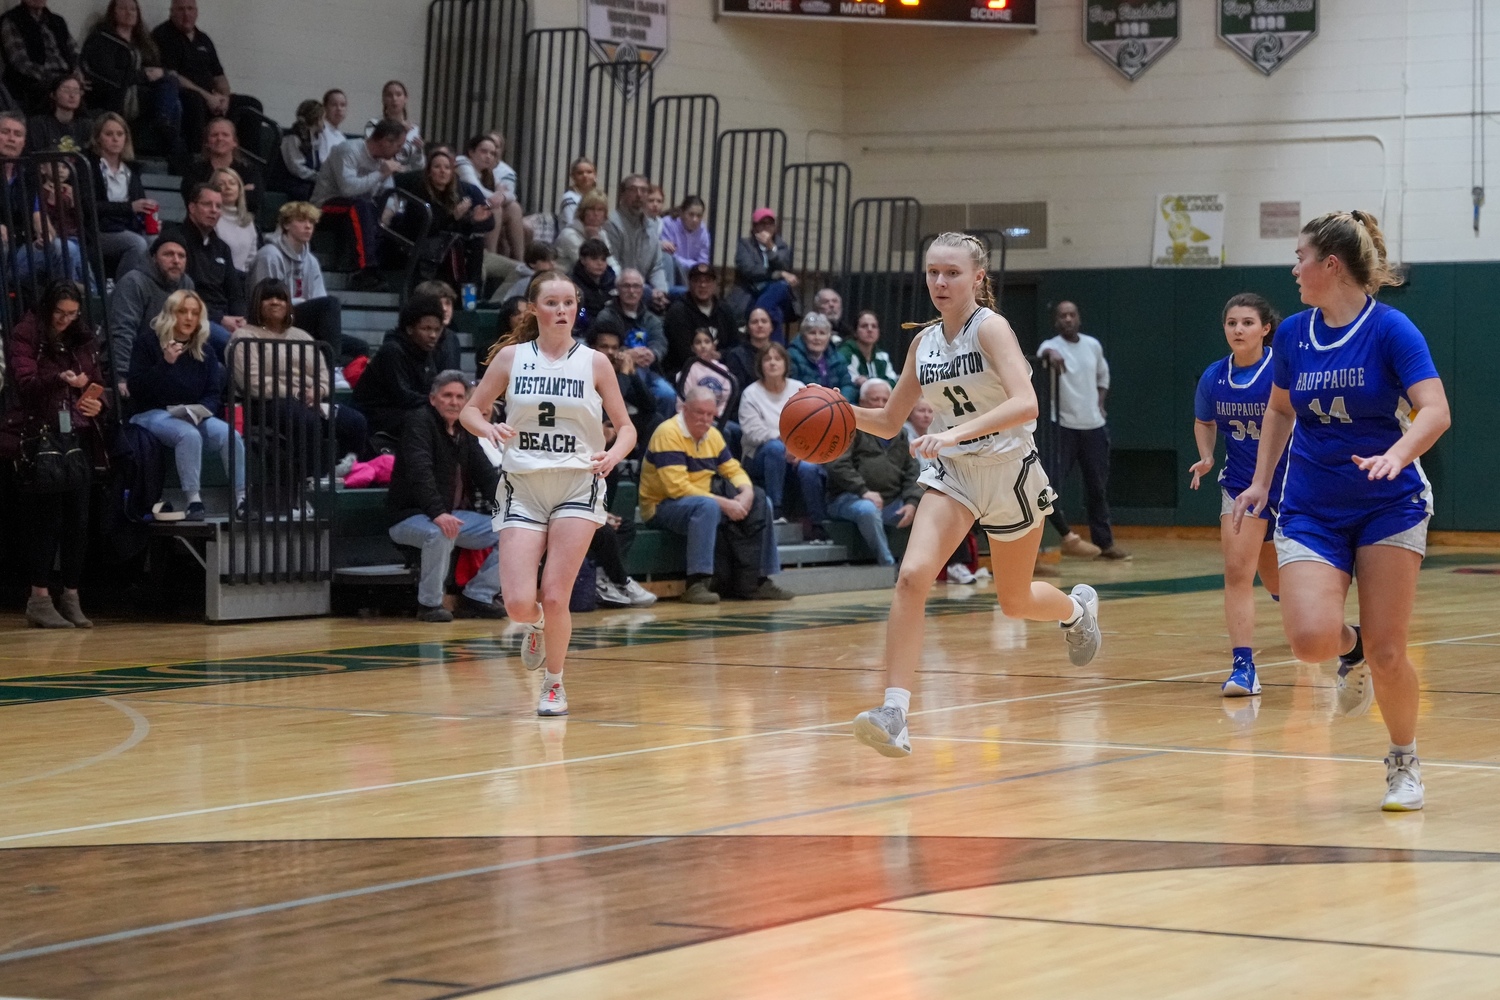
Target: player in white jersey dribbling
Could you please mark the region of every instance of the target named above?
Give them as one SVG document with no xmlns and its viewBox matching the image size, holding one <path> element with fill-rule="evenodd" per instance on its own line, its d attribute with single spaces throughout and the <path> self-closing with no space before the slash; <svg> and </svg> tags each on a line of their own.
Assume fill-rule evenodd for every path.
<svg viewBox="0 0 1500 1000">
<path fill-rule="evenodd" d="M 596 529 L 605 522 L 604 479 L 635 445 L 636 436 L 609 360 L 572 337 L 578 310 L 578 291 L 570 278 L 548 274 L 531 282 L 527 307 L 491 354 L 488 370 L 463 411 L 461 421 L 470 432 L 503 447 L 496 525 L 499 537 L 501 590 L 509 618 L 525 626 L 520 657 L 527 669 L 547 668 L 537 712 L 541 716 L 566 716 L 568 709 L 562 674 L 571 635 L 570 596 Z M 605 449 L 603 419 L 606 413 L 619 433 L 612 447 Z M 489 419 L 496 401 L 505 398 L 506 421 L 497 425 Z M 546 556 L 539 603 L 536 582 Z"/>
<path fill-rule="evenodd" d="M 924 644 L 925 600 L 937 574 L 976 521 L 990 536 L 993 573 L 999 605 L 1007 617 L 1062 622 L 1072 663 L 1089 664 L 1100 648 L 1096 591 L 1085 584 L 1075 587 L 1071 596 L 1032 578 L 1046 514 L 1055 499 L 1032 440 L 1038 408 L 1029 365 L 1008 322 L 994 310 L 995 302 L 986 269 L 988 253 L 976 237 L 946 232 L 934 240 L 924 259 L 928 292 L 941 317 L 915 338 L 887 405 L 881 409 L 854 408 L 857 428 L 881 438 L 894 437 L 919 398 L 925 398 L 938 411 L 928 432 L 911 443 L 914 455 L 934 461 L 919 479 L 928 489 L 918 506 L 887 623 L 887 686 L 884 704 L 855 718 L 854 735 L 887 757 L 910 755 L 907 715 Z"/>
</svg>

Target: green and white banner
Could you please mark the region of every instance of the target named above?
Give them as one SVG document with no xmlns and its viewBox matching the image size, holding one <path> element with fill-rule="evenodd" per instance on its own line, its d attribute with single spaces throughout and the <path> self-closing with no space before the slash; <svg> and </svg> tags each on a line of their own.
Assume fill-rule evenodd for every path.
<svg viewBox="0 0 1500 1000">
<path fill-rule="evenodd" d="M 1268 77 L 1317 34 L 1317 0 L 1220 0 L 1218 36 L 1238 53 Z"/>
<path fill-rule="evenodd" d="M 1088 0 L 1085 7 L 1085 44 L 1129 80 L 1137 79 L 1176 43 L 1180 37 L 1178 0 Z"/>
</svg>

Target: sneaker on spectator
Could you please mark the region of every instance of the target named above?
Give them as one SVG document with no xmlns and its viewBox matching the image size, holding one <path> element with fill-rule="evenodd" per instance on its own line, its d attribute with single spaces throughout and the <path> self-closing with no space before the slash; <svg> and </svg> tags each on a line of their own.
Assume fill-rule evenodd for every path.
<svg viewBox="0 0 1500 1000">
<path fill-rule="evenodd" d="M 708 580 L 700 580 L 689 585 L 682 596 L 682 601 L 689 604 L 706 605 L 712 605 L 720 603 L 721 597 L 709 588 Z"/>
<path fill-rule="evenodd" d="M 454 620 L 454 614 L 444 607 L 422 607 L 417 616 L 419 621 L 429 623 L 448 623 Z"/>
<path fill-rule="evenodd" d="M 357 461 L 357 456 L 352 452 L 345 455 L 337 464 L 334 471 L 335 478 L 338 480 L 344 480 L 352 470 Z"/>
<path fill-rule="evenodd" d="M 202 522 L 206 520 L 206 509 L 203 501 L 193 501 L 188 504 L 183 520 L 190 522 Z"/>
<path fill-rule="evenodd" d="M 976 583 L 985 583 L 992 580 L 992 575 L 990 570 L 986 567 L 981 566 L 973 574 Z"/>
<path fill-rule="evenodd" d="M 178 522 L 184 520 L 186 516 L 184 512 L 175 510 L 169 501 L 160 501 L 152 507 L 152 519 L 157 522 L 164 523 Z"/>
<path fill-rule="evenodd" d="M 1129 561 L 1133 558 L 1132 554 L 1116 546 L 1112 546 L 1099 552 L 1099 557 L 1106 560 L 1119 561 Z"/>
<path fill-rule="evenodd" d="M 633 607 L 649 607 L 655 604 L 658 598 L 655 594 L 647 590 L 631 578 L 627 577 L 624 591 Z"/>
<path fill-rule="evenodd" d="M 602 569 L 596 569 L 596 593 L 600 602 L 607 605 L 619 607 L 626 607 L 631 605 L 631 600 L 624 589 L 610 580 Z"/>
<path fill-rule="evenodd" d="M 1071 532 L 1061 540 L 1061 550 L 1064 555 L 1080 558 L 1094 558 L 1100 556 L 1102 552 L 1100 547 L 1084 539 L 1075 532 Z"/>
<path fill-rule="evenodd" d="M 235 514 L 236 521 L 246 521 L 249 516 L 247 501 L 245 497 L 241 497 L 236 501 Z"/>
<path fill-rule="evenodd" d="M 778 525 L 785 525 L 789 523 L 786 517 L 777 515 L 773 520 L 773 524 Z"/>
<path fill-rule="evenodd" d="M 791 601 L 796 595 L 778 585 L 772 580 L 766 577 L 749 598 L 753 600 Z"/>
<path fill-rule="evenodd" d="M 458 600 L 454 615 L 459 618 L 496 620 L 506 618 L 504 608 L 493 602 L 488 604 L 482 603 L 461 593 Z"/>
<path fill-rule="evenodd" d="M 972 585 L 975 581 L 975 575 L 962 563 L 954 563 L 947 566 L 946 577 L 949 583 L 961 585 Z"/>
</svg>

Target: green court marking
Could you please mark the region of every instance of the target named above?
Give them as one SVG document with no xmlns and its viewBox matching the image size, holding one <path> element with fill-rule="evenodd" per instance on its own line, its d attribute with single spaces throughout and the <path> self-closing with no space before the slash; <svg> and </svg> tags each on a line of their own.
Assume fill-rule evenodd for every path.
<svg viewBox="0 0 1500 1000">
<path fill-rule="evenodd" d="M 159 665 L 112 668 L 83 672 L 41 675 L 0 680 L 0 707 L 77 699 L 153 693 L 218 685 L 390 669 L 487 663 L 516 653 L 515 639 L 479 638 L 393 644 Z M 695 640 L 719 639 L 884 622 L 890 606 L 884 601 L 813 610 L 786 610 L 723 615 L 705 619 L 606 623 L 574 630 L 570 650 L 589 651 Z M 1162 579 L 1097 584 L 1100 597 L 1115 600 L 1213 591 L 1223 588 L 1223 575 L 1216 574 Z M 927 617 L 947 617 L 993 612 L 997 606 L 989 593 L 977 593 L 969 600 L 945 598 L 928 601 Z M 1494 563 L 1497 557 L 1490 553 L 1458 553 L 1428 559 L 1429 568 Z"/>
</svg>

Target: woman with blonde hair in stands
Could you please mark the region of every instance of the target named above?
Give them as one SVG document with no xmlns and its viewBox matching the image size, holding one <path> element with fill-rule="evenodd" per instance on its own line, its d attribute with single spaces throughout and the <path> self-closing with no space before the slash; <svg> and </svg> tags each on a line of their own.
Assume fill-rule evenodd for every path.
<svg viewBox="0 0 1500 1000">
<path fill-rule="evenodd" d="M 486 373 L 459 418 L 469 432 L 502 448 L 499 535 L 501 590 L 510 619 L 523 626 L 521 660 L 528 669 L 547 668 L 536 713 L 544 717 L 566 715 L 569 709 L 562 676 L 571 633 L 569 599 L 595 532 L 606 520 L 604 478 L 635 448 L 636 436 L 610 360 L 572 337 L 579 306 L 578 290 L 571 280 L 553 272 L 534 278 L 526 293 L 530 308 L 518 315 L 516 326 L 490 351 Z M 499 425 L 490 422 L 494 404 L 503 398 L 507 420 Z M 618 431 L 614 445 L 605 448 L 604 414 Z"/>
<path fill-rule="evenodd" d="M 106 274 L 118 277 L 147 264 L 149 260 L 148 244 L 145 234 L 145 216 L 158 211 L 158 203 L 145 195 L 140 171 L 134 161 L 135 155 L 129 127 L 122 115 L 106 111 L 96 119 L 93 127 L 91 168 L 99 232 L 98 243 L 106 265 Z"/>
<path fill-rule="evenodd" d="M 578 260 L 579 251 L 583 243 L 590 239 L 603 239 L 604 226 L 609 214 L 608 199 L 601 193 L 593 190 L 579 201 L 576 214 L 559 235 L 553 245 L 556 256 L 557 269 L 563 273 L 569 273 Z"/>
<path fill-rule="evenodd" d="M 912 753 L 906 720 L 923 653 L 926 596 L 948 556 L 977 522 L 990 536 L 996 594 L 1006 617 L 1061 622 L 1072 663 L 1080 667 L 1092 661 L 1101 645 L 1095 589 L 1080 583 L 1070 595 L 1032 578 L 1046 513 L 1054 498 L 1032 439 L 1038 408 L 1029 365 L 1008 322 L 997 312 L 987 269 L 988 251 L 978 239 L 963 233 L 944 233 L 935 238 L 924 257 L 927 291 L 940 315 L 914 338 L 896 386 L 882 409 L 854 407 L 857 429 L 884 440 L 896 436 L 919 397 L 928 399 L 937 411 L 929 431 L 911 443 L 912 454 L 935 461 L 918 479 L 928 489 L 918 506 L 889 614 L 886 641 L 887 686 L 884 704 L 855 717 L 855 737 L 886 757 L 904 757 Z"/>
<path fill-rule="evenodd" d="M 249 272 L 260 245 L 260 236 L 254 215 L 247 208 L 244 184 L 238 172 L 231 168 L 219 168 L 213 172 L 209 182 L 223 197 L 223 211 L 216 227 L 216 232 L 230 248 L 234 268 L 243 273 Z"/>
<path fill-rule="evenodd" d="M 210 333 L 207 306 L 194 290 L 180 290 L 171 294 L 149 327 L 139 334 L 131 351 L 128 381 L 129 397 L 136 410 L 130 423 L 140 426 L 173 452 L 181 487 L 187 498 L 186 520 L 205 521 L 206 513 L 200 490 L 204 447 L 218 451 L 226 471 L 233 466 L 237 516 L 244 516 L 245 462 L 243 439 L 221 418 L 224 373 L 215 351 L 206 349 Z"/>
<path fill-rule="evenodd" d="M 1405 315 L 1373 298 L 1382 288 L 1402 283 L 1387 257 L 1386 243 L 1373 214 L 1357 211 L 1326 213 L 1302 227 L 1292 271 L 1308 309 L 1281 322 L 1273 339 L 1273 385 L 1262 423 L 1254 478 L 1235 500 L 1232 525 L 1236 531 L 1262 531 L 1261 522 L 1245 523 L 1267 507 L 1276 470 L 1290 441 L 1275 538 L 1280 572 L 1282 621 L 1295 658 L 1308 663 L 1339 658 L 1335 700 L 1341 714 L 1359 715 L 1376 699 L 1389 736 L 1383 811 L 1422 810 L 1425 796 L 1415 745 L 1420 698 L 1419 678 L 1407 654 L 1408 633 L 1433 505 L 1432 489 L 1419 460 L 1452 424 L 1448 399 L 1424 336 Z M 1359 626 L 1344 623 L 1347 590 L 1358 575 Z"/>
</svg>

